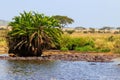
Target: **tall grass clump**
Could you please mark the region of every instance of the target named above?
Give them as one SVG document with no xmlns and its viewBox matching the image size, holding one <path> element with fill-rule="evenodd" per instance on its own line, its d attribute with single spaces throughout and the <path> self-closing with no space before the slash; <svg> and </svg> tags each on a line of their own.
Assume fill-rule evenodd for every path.
<svg viewBox="0 0 120 80">
<path fill-rule="evenodd" d="M 0 47 L 7 47 L 8 43 L 7 45 L 7 40 L 6 37 L 7 39 L 8 30 L 4 29 L 0 29 Z"/>
<path fill-rule="evenodd" d="M 120 39 L 117 39 L 114 44 L 113 52 L 115 53 L 119 53 L 120 55 Z"/>
<path fill-rule="evenodd" d="M 110 45 L 107 40 L 106 42 L 104 39 L 97 39 L 96 38 L 95 43 L 96 52 L 110 52 L 111 50 L 109 45 Z"/>
<path fill-rule="evenodd" d="M 68 51 L 68 48 L 64 47 L 63 47 L 59 50 L 64 51 Z"/>
</svg>

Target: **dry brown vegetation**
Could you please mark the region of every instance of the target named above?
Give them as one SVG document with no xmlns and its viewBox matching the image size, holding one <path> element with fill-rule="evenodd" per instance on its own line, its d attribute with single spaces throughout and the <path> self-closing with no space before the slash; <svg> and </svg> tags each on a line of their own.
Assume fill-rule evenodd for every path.
<svg viewBox="0 0 120 80">
<path fill-rule="evenodd" d="M 101 39 L 111 37 L 109 36 L 114 36 L 116 38 L 120 38 L 120 34 L 107 33 L 81 33 L 75 32 L 69 35 L 72 37 L 84 37 L 97 38 Z"/>
<path fill-rule="evenodd" d="M 0 30 L 0 53 L 7 53 L 8 49 L 7 41 L 6 37 L 7 37 L 8 30 Z"/>
</svg>

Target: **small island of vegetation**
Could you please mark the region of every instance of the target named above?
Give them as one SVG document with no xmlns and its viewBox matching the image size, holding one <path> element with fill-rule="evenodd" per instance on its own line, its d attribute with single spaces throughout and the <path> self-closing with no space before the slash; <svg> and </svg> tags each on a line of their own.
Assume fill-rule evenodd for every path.
<svg viewBox="0 0 120 80">
<path fill-rule="evenodd" d="M 66 29 L 68 30 L 64 30 L 65 25 L 71 24 L 75 21 L 74 20 L 66 16 L 55 15 L 53 16 L 45 16 L 44 14 L 40 14 L 35 12 L 25 12 L 25 10 L 22 14 L 21 12 L 19 16 L 15 16 L 11 22 L 10 21 L 9 26 L 11 26 L 11 30 L 5 30 L 6 35 L 7 39 L 3 40 L 7 43 L 8 43 L 8 52 L 10 55 L 15 57 L 12 59 L 30 59 L 29 57 L 35 57 L 31 59 L 41 59 L 59 60 L 78 60 L 97 61 L 110 61 L 111 59 L 119 56 L 120 55 L 115 53 L 120 53 L 120 49 L 119 51 L 120 45 L 120 37 L 119 31 L 114 33 L 110 33 L 110 27 L 104 27 L 97 31 L 93 28 L 89 28 L 89 30 L 85 30 L 87 29 L 83 27 L 76 27 L 76 28 L 72 30 Z M 4 57 L 7 59 L 9 59 L 9 57 Z"/>
</svg>

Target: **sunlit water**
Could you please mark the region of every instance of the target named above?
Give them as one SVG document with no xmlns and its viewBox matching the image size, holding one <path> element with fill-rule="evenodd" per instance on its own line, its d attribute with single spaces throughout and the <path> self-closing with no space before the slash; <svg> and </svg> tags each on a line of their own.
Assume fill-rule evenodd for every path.
<svg viewBox="0 0 120 80">
<path fill-rule="evenodd" d="M 118 65 L 120 62 L 120 61 L 112 62 L 103 62 L 105 63 L 98 62 L 94 62 L 76 61 L 23 61 L 5 60 L 0 60 L 0 80 L 120 80 L 120 65 Z"/>
</svg>

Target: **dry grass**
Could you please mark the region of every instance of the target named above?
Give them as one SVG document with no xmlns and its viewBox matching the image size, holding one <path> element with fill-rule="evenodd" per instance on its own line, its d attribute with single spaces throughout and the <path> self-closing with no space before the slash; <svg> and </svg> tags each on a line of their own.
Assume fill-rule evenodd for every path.
<svg viewBox="0 0 120 80">
<path fill-rule="evenodd" d="M 107 33 L 79 33 L 75 32 L 75 33 L 69 35 L 72 37 L 84 37 L 97 38 L 101 39 L 102 37 L 102 39 L 105 38 L 112 36 L 115 36 L 116 38 L 120 38 L 120 34 Z"/>
<path fill-rule="evenodd" d="M 92 39 L 93 40 L 95 44 L 95 48 L 100 49 L 98 50 L 106 49 L 110 49 L 111 54 L 113 52 L 115 52 L 113 51 L 117 48 L 113 45 L 119 44 L 117 45 L 120 45 L 120 43 L 116 43 L 116 41 L 120 40 L 120 34 L 106 33 L 79 33 L 75 32 L 71 34 L 65 34 L 66 36 L 70 36 L 72 38 L 82 38 L 86 40 L 87 39 Z"/>
<path fill-rule="evenodd" d="M 8 31 L 6 30 L 0 30 L 0 47 L 7 47 L 7 40 L 6 39 Z"/>
</svg>

